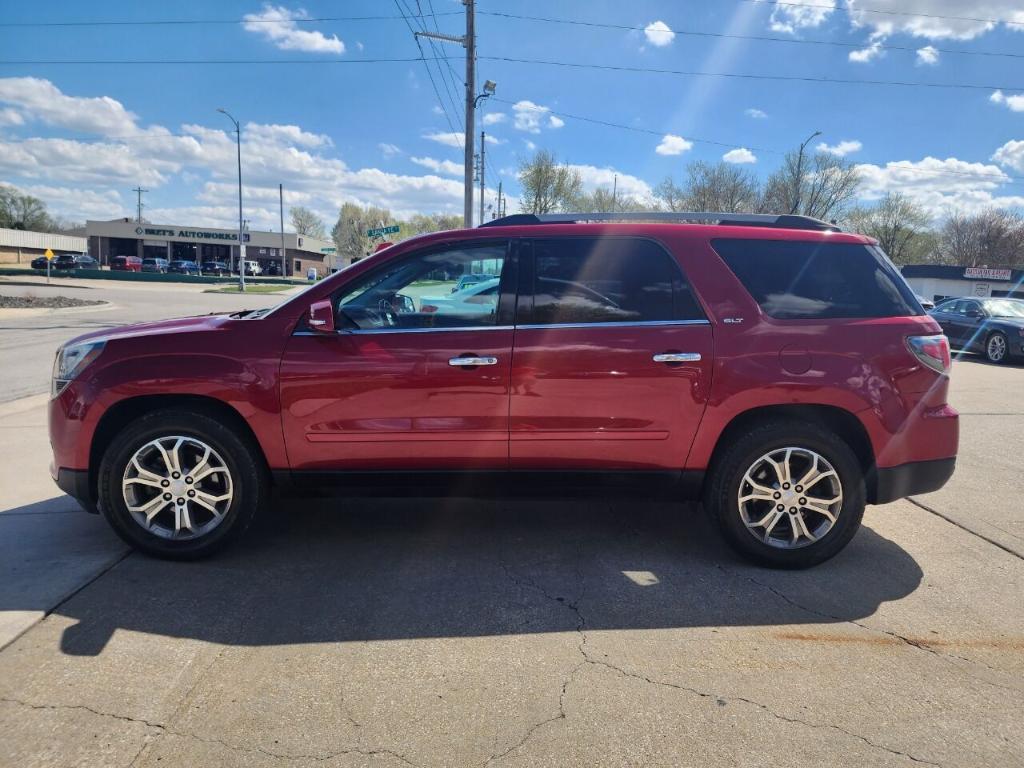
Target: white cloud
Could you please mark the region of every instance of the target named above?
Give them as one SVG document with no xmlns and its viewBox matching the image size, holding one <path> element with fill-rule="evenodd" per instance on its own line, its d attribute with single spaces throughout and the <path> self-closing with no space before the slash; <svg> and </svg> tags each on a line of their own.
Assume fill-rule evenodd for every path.
<svg viewBox="0 0 1024 768">
<path fill-rule="evenodd" d="M 539 134 L 544 127 L 555 129 L 564 126 L 564 121 L 554 115 L 550 114 L 550 108 L 527 100 L 521 100 L 513 105 L 514 120 L 513 124 L 515 129 L 535 134 Z"/>
<path fill-rule="evenodd" d="M 457 176 L 463 176 L 464 170 L 463 164 L 458 163 L 448 160 L 439 160 L 428 157 L 410 157 L 410 160 L 414 163 L 430 169 L 436 172 L 444 173 Z"/>
<path fill-rule="evenodd" d="M 767 113 L 760 109 L 756 108 L 749 108 L 745 110 L 745 114 L 749 117 L 756 119 L 764 119 L 768 117 Z"/>
<path fill-rule="evenodd" d="M 482 124 L 486 126 L 503 123 L 507 120 L 507 114 L 500 112 L 489 112 L 484 114 L 482 120 Z"/>
<path fill-rule="evenodd" d="M 970 40 L 995 28 L 995 24 L 984 19 L 1004 19 L 1009 21 L 1024 22 L 1024 13 L 1019 0 L 977 0 L 969 5 L 969 13 L 965 12 L 966 7 L 962 0 L 873 0 L 860 9 L 857 2 L 849 2 L 849 15 L 853 26 L 867 28 L 873 37 L 891 35 L 901 33 L 932 40 L 951 39 Z M 1006 29 L 1021 31 L 1020 25 L 1006 25 Z"/>
<path fill-rule="evenodd" d="M 244 140 L 274 143 L 287 143 L 307 147 L 328 147 L 334 144 L 327 135 L 307 132 L 294 125 L 264 124 L 258 124 L 250 122 L 243 127 L 243 136 Z"/>
<path fill-rule="evenodd" d="M 524 139 L 524 144 L 529 151 L 533 151 L 536 150 L 537 146 L 534 142 Z"/>
<path fill-rule="evenodd" d="M 867 63 L 877 58 L 884 56 L 884 50 L 882 49 L 880 40 L 876 40 L 865 48 L 851 51 L 848 56 L 849 61 L 856 63 Z"/>
<path fill-rule="evenodd" d="M 31 77 L 0 78 L 0 102 L 15 107 L 25 117 L 53 126 L 79 132 L 107 135 L 132 135 L 142 131 L 137 125 L 137 116 L 124 108 L 120 102 L 109 97 L 75 97 L 64 94 L 49 80 Z"/>
<path fill-rule="evenodd" d="M 114 189 L 97 190 L 83 189 L 76 187 L 61 187 L 45 185 L 25 185 L 15 188 L 22 192 L 46 201 L 48 209 L 53 213 L 78 221 L 83 221 L 88 218 L 115 218 L 126 213 L 126 206 L 122 205 L 120 193 Z"/>
<path fill-rule="evenodd" d="M 1011 140 L 1002 145 L 993 155 L 991 159 L 1020 173 L 1024 173 L 1024 141 L 1015 140 Z"/>
<path fill-rule="evenodd" d="M 956 211 L 971 213 L 990 207 L 1024 207 L 1024 196 L 996 194 L 1000 187 L 1011 180 L 997 165 L 969 162 L 950 157 L 944 160 L 926 156 L 922 161 L 901 161 L 889 162 L 883 167 L 871 164 L 861 164 L 856 167 L 862 178 L 860 193 L 862 199 L 870 201 L 879 199 L 889 192 L 899 192 L 926 208 L 931 215 L 941 219 Z"/>
<path fill-rule="evenodd" d="M 670 134 L 666 134 L 658 145 L 655 150 L 658 155 L 672 156 L 679 155 L 691 149 L 694 144 L 680 136 Z"/>
<path fill-rule="evenodd" d="M 838 157 L 843 157 L 849 154 L 862 150 L 862 143 L 857 140 L 843 140 L 834 145 L 829 145 L 823 141 L 816 146 L 817 151 L 834 155 Z"/>
<path fill-rule="evenodd" d="M 275 6 L 267 4 L 260 13 L 244 15 L 243 29 L 269 39 L 278 48 L 284 50 L 295 50 L 305 52 L 343 54 L 345 50 L 344 43 L 334 35 L 326 36 L 319 31 L 302 29 L 295 22 L 309 17 L 303 9 L 291 10 L 283 6 Z"/>
<path fill-rule="evenodd" d="M 590 192 L 598 188 L 604 188 L 610 191 L 615 188 L 620 198 L 629 198 L 647 204 L 653 202 L 653 191 L 649 184 L 638 177 L 618 171 L 610 167 L 597 167 L 592 165 L 578 164 L 570 164 L 571 168 L 579 173 L 585 191 Z"/>
<path fill-rule="evenodd" d="M 1024 112 L 1024 94 L 1019 94 L 1007 96 L 1000 90 L 995 90 L 990 97 L 990 101 L 997 104 L 1002 104 L 1008 107 L 1011 111 L 1018 112 Z"/>
<path fill-rule="evenodd" d="M 663 21 L 657 20 L 647 25 L 644 29 L 644 33 L 646 38 L 649 43 L 657 47 L 662 47 L 670 45 L 676 36 L 674 32 Z"/>
<path fill-rule="evenodd" d="M 393 157 L 402 153 L 401 148 L 394 144 L 381 142 L 377 146 L 385 157 Z"/>
<path fill-rule="evenodd" d="M 803 5 L 795 4 L 783 5 L 779 4 L 773 6 L 769 23 L 773 31 L 795 34 L 798 30 L 819 27 L 829 18 L 836 8 L 836 0 L 817 0 L 812 4 Z"/>
<path fill-rule="evenodd" d="M 749 150 L 745 148 L 737 148 L 727 152 L 722 156 L 722 160 L 728 163 L 741 164 L 756 163 L 757 159 L 755 155 Z"/>
<path fill-rule="evenodd" d="M 939 51 L 933 46 L 929 45 L 921 48 L 916 51 L 916 62 L 918 65 L 933 66 L 938 64 L 940 56 Z"/>
<path fill-rule="evenodd" d="M 12 108 L 4 108 L 0 110 L 0 127 L 11 126 L 19 126 L 24 124 L 24 118 L 18 111 Z"/>
<path fill-rule="evenodd" d="M 451 147 L 462 149 L 464 146 L 464 135 L 459 132 L 436 132 L 434 133 L 424 134 L 422 138 L 432 141 Z"/>
</svg>

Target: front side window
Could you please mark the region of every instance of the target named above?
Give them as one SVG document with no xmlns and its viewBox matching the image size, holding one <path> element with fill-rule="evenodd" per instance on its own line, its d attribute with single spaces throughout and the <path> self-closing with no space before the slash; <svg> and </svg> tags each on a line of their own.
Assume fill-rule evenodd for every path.
<svg viewBox="0 0 1024 768">
<path fill-rule="evenodd" d="M 379 329 L 418 329 L 492 326 L 497 324 L 501 277 L 506 265 L 507 243 L 466 245 L 418 253 L 361 278 L 354 284 L 344 288 L 336 304 L 341 324 L 364 330 Z"/>
<path fill-rule="evenodd" d="M 529 322 L 533 324 L 627 323 L 701 319 L 703 315 L 675 261 L 663 248 L 648 240 L 627 238 L 567 238 L 533 241 L 534 264 L 532 313 Z"/>
<path fill-rule="evenodd" d="M 856 243 L 832 243 L 817 241 L 760 240 L 752 239 L 714 239 L 711 245 L 767 315 L 777 319 L 862 318 L 917 316 L 925 314 L 909 286 L 880 250 Z"/>
</svg>

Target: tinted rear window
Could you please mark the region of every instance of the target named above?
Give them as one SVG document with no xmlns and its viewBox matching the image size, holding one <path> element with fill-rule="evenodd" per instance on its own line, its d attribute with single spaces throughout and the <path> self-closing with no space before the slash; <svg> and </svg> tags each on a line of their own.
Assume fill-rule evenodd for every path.
<svg viewBox="0 0 1024 768">
<path fill-rule="evenodd" d="M 877 248 L 860 244 L 737 239 L 714 239 L 711 244 L 768 316 L 779 319 L 859 318 L 923 315 L 923 310 L 910 289 L 885 255 Z"/>
</svg>

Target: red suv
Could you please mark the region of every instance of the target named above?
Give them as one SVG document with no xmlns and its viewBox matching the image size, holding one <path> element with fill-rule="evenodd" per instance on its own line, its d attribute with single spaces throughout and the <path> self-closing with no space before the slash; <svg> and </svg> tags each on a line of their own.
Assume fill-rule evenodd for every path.
<svg viewBox="0 0 1024 768">
<path fill-rule="evenodd" d="M 276 486 L 394 484 L 398 473 L 418 491 L 438 481 L 464 496 L 496 478 L 512 479 L 517 487 L 599 488 L 633 481 L 641 492 L 664 483 L 676 497 L 700 499 L 731 546 L 761 564 L 802 568 L 828 559 L 850 542 L 866 506 L 939 489 L 952 474 L 958 445 L 958 414 L 946 403 L 950 362 L 948 341 L 874 241 L 798 215 L 674 214 L 514 215 L 475 229 L 432 234 L 404 241 L 317 283 L 273 309 L 157 322 L 86 334 L 63 346 L 56 357 L 49 417 L 54 479 L 61 488 L 104 516 L 124 540 L 149 554 L 184 559 L 207 554 L 241 535 Z M 452 289 L 464 275 L 482 275 L 494 290 Z"/>
<path fill-rule="evenodd" d="M 110 269 L 113 271 L 118 271 L 141 272 L 142 266 L 142 259 L 136 256 L 115 256 L 110 258 Z"/>
</svg>

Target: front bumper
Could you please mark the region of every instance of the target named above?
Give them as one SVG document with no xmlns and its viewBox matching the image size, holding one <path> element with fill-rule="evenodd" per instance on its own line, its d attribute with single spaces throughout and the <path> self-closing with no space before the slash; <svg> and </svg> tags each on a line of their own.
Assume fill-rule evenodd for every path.
<svg viewBox="0 0 1024 768">
<path fill-rule="evenodd" d="M 89 480 L 89 471 L 60 468 L 56 470 L 55 483 L 64 492 L 75 499 L 86 511 L 94 514 L 98 513 L 97 505 L 92 493 Z"/>
<path fill-rule="evenodd" d="M 868 488 L 869 503 L 878 504 L 885 504 L 908 496 L 929 493 L 940 489 L 951 477 L 955 469 L 956 457 L 907 463 L 892 467 L 876 468 Z"/>
</svg>

